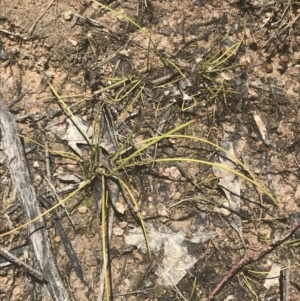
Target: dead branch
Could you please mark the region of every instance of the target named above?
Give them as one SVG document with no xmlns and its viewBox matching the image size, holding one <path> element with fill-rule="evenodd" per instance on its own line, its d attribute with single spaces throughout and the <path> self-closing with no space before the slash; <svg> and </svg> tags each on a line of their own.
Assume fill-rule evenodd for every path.
<svg viewBox="0 0 300 301">
<path fill-rule="evenodd" d="M 24 210 L 24 214 L 27 220 L 31 220 L 38 216 L 40 212 L 36 198 L 36 194 L 32 182 L 26 159 L 24 153 L 23 147 L 18 136 L 17 127 L 14 119 L 3 104 L 1 94 L 0 97 L 0 126 L 2 142 L 4 151 L 11 174 L 13 180 L 18 194 L 22 202 Z M 69 294 L 65 288 L 62 281 L 55 263 L 46 231 L 44 225 L 42 218 L 28 226 L 28 232 L 35 256 L 39 263 L 44 279 L 48 282 L 45 286 L 48 293 L 52 300 L 57 301 L 65 301 L 70 300 Z"/>
<path fill-rule="evenodd" d="M 284 233 L 280 239 L 274 240 L 269 244 L 254 251 L 252 251 L 247 254 L 237 263 L 232 267 L 218 284 L 212 292 L 207 299 L 207 301 L 209 301 L 213 299 L 216 295 L 223 287 L 227 282 L 230 279 L 243 267 L 262 258 L 263 257 L 271 251 L 280 245 L 285 241 L 299 228 L 300 228 L 300 222 Z"/>
</svg>

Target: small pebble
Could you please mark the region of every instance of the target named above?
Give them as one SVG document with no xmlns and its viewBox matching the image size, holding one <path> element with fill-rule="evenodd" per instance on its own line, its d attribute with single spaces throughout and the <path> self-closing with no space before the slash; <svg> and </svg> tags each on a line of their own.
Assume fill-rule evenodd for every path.
<svg viewBox="0 0 300 301">
<path fill-rule="evenodd" d="M 68 40 L 75 48 L 78 44 L 78 41 L 74 40 L 76 39 L 69 38 Z"/>
<path fill-rule="evenodd" d="M 148 199 L 149 202 L 153 202 L 154 199 L 153 196 L 149 196 Z"/>
<path fill-rule="evenodd" d="M 265 67 L 266 73 L 272 73 L 273 71 L 273 67 L 271 63 L 267 63 Z"/>
<path fill-rule="evenodd" d="M 123 222 L 119 222 L 120 229 L 121 228 L 123 229 L 127 227 L 128 223 L 125 221 L 121 221 Z"/>
<path fill-rule="evenodd" d="M 67 11 L 65 12 L 64 12 L 63 16 L 66 21 L 70 21 L 72 18 L 73 17 L 73 13 L 71 11 Z"/>
<path fill-rule="evenodd" d="M 88 208 L 85 206 L 81 206 L 78 208 L 78 212 L 82 214 L 85 214 L 87 212 Z"/>
<path fill-rule="evenodd" d="M 43 180 L 41 175 L 38 174 L 34 175 L 33 180 L 33 182 L 35 187 L 39 186 L 42 182 Z"/>
<path fill-rule="evenodd" d="M 54 239 L 55 244 L 56 243 L 60 243 L 61 241 L 61 237 L 60 236 L 56 236 Z"/>
<path fill-rule="evenodd" d="M 116 210 L 120 213 L 123 214 L 124 214 L 126 209 L 124 205 L 120 202 L 116 202 L 115 205 Z"/>
<path fill-rule="evenodd" d="M 113 230 L 113 234 L 116 236 L 122 236 L 124 232 L 124 230 L 118 227 L 115 227 Z"/>
<path fill-rule="evenodd" d="M 33 166 L 34 168 L 38 168 L 39 166 L 39 162 L 38 161 L 34 161 Z"/>
</svg>

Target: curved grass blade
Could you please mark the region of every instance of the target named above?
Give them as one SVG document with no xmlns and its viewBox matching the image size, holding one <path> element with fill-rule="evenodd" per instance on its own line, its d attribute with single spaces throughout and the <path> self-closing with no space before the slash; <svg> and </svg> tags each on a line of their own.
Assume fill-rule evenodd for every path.
<svg viewBox="0 0 300 301">
<path fill-rule="evenodd" d="M 129 188 L 126 184 L 125 182 L 120 179 L 118 180 L 128 193 L 135 207 L 135 210 L 137 214 L 141 224 L 142 229 L 145 239 L 147 249 L 150 259 L 152 258 L 151 253 L 150 247 L 149 244 L 149 239 L 147 233 L 146 227 L 141 214 L 137 203 L 132 193 Z"/>
<path fill-rule="evenodd" d="M 110 299 L 110 285 L 108 267 L 107 243 L 107 231 L 106 227 L 107 223 L 106 214 L 107 207 L 108 193 L 106 189 L 105 181 L 105 177 L 103 175 L 102 177 L 102 210 L 101 214 L 102 218 L 101 226 L 102 240 L 102 245 L 103 263 L 103 267 L 105 283 L 106 300 L 109 301 Z"/>
<path fill-rule="evenodd" d="M 42 217 L 46 215 L 59 206 L 64 203 L 71 198 L 81 191 L 81 190 L 87 186 L 92 182 L 93 178 L 91 178 L 80 184 L 80 185 L 77 189 L 72 192 L 65 198 L 60 201 L 49 209 L 39 215 L 33 219 L 12 230 L 0 234 L 0 237 L 3 237 L 9 235 L 18 231 L 24 228 L 38 220 Z"/>
</svg>

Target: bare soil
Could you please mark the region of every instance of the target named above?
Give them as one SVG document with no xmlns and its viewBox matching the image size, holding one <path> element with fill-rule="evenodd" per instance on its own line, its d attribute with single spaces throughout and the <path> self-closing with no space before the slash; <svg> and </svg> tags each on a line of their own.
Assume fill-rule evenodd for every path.
<svg viewBox="0 0 300 301">
<path fill-rule="evenodd" d="M 220 163 L 225 157 L 216 148 L 201 141 L 182 139 L 166 139 L 139 156 L 134 167 L 126 167 L 117 174 L 128 185 L 136 200 L 154 245 L 151 259 L 145 251 L 145 244 L 131 246 L 141 226 L 136 213 L 112 177 L 107 177 L 107 187 L 110 192 L 110 212 L 114 212 L 109 253 L 112 300 L 206 300 L 232 267 L 248 254 L 258 251 L 249 262 L 229 277 L 213 300 L 299 300 L 299 255 L 297 233 L 259 257 L 259 251 L 275 239 L 279 240 L 285 232 L 299 222 L 297 215 L 300 197 L 299 175 L 299 126 L 300 8 L 296 1 L 218 1 L 197 0 L 167 1 L 108 1 L 104 4 L 118 12 L 108 11 L 94 1 L 14 1 L 0 0 L 0 38 L 4 46 L 0 63 L 0 91 L 6 105 L 17 121 L 37 194 L 45 196 L 51 191 L 46 176 L 45 142 L 54 151 L 66 151 L 80 156 L 68 143 L 72 138 L 57 134 L 57 128 L 66 130 L 72 126 L 67 120 L 67 114 L 49 87 L 49 82 L 77 116 L 90 128 L 96 121 L 100 126 L 99 135 L 105 158 L 110 160 L 113 147 L 105 134 L 104 115 L 110 116 L 118 143 L 132 148 L 128 154 L 139 148 L 139 141 L 158 136 L 190 120 L 197 120 L 179 133 L 204 138 L 227 149 L 232 147 L 236 156 L 253 174 L 256 180 L 276 198 L 277 204 L 264 193 L 259 194 L 252 184 L 236 176 L 231 177 L 206 164 L 179 162 L 141 164 L 155 158 L 188 158 Z M 101 293 L 103 260 L 102 249 L 101 215 L 98 207 L 101 196 L 101 177 L 95 177 L 92 184 L 65 203 L 70 219 L 62 208 L 58 210 L 61 222 L 80 261 L 87 284 L 78 278 L 50 215 L 43 217 L 63 281 L 74 300 L 105 300 Z M 81 161 L 50 154 L 51 180 L 56 189 L 84 180 L 93 161 L 89 147 L 82 141 L 76 145 L 81 153 Z M 23 224 L 25 219 L 6 164 L 0 145 L 0 232 L 4 233 Z M 12 265 L 0 269 L 0 300 L 48 300 L 39 294 L 39 284 L 20 268 Z M 19 258 L 37 267 L 26 228 L 0 238 L 0 246 L 8 250 L 22 248 Z M 172 272 L 182 267 L 180 263 L 194 262 L 176 282 Z M 220 180 L 227 177 L 238 191 L 237 195 L 225 193 L 230 189 Z M 166 258 L 173 258 L 176 263 L 165 278 Z M 124 84 L 107 89 L 118 80 Z M 131 18 L 141 29 L 129 22 L 124 16 Z M 151 33 L 152 46 L 144 32 Z M 0 257 L 0 264 L 6 261 Z"/>
</svg>

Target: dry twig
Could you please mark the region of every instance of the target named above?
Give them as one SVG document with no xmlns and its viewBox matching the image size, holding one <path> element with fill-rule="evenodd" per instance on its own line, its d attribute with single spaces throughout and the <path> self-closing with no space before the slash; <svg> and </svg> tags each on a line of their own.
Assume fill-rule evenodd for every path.
<svg viewBox="0 0 300 301">
<path fill-rule="evenodd" d="M 0 247 L 0 255 L 4 257 L 11 262 L 14 263 L 19 266 L 25 268 L 26 271 L 33 276 L 42 282 L 44 282 L 46 283 L 47 281 L 41 272 L 35 269 L 19 259 L 8 251 Z"/>
<path fill-rule="evenodd" d="M 216 295 L 222 288 L 234 275 L 238 273 L 241 268 L 249 264 L 250 263 L 257 261 L 263 257 L 271 251 L 280 245 L 285 241 L 299 228 L 300 228 L 300 222 L 299 222 L 289 230 L 285 232 L 279 240 L 274 240 L 269 244 L 254 251 L 250 252 L 246 255 L 237 263 L 231 268 L 219 283 L 209 296 L 207 300 L 208 301 L 212 300 Z"/>
</svg>

